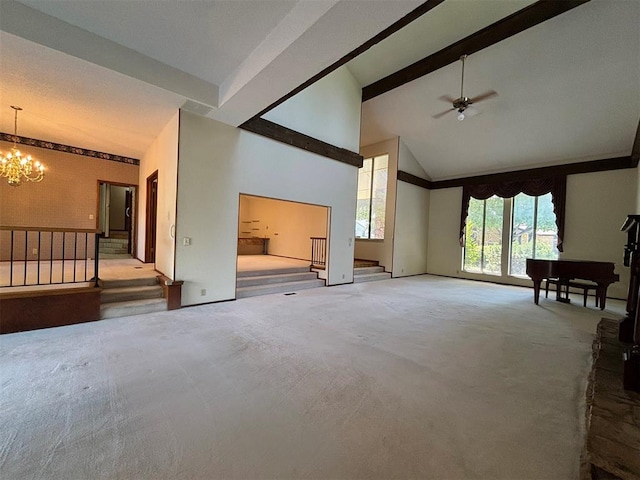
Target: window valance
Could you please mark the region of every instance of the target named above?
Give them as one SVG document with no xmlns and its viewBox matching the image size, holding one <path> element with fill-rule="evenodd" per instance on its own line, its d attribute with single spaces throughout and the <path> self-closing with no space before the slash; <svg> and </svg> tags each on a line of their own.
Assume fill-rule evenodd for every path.
<svg viewBox="0 0 640 480">
<path fill-rule="evenodd" d="M 522 193 L 532 196 L 538 196 L 551 193 L 558 232 L 558 241 L 557 245 L 558 251 L 563 252 L 564 225 L 566 194 L 566 175 L 544 178 L 485 184 L 463 186 L 463 193 L 460 232 L 460 244 L 464 247 L 464 239 L 470 199 L 472 197 L 479 200 L 485 200 L 495 195 L 504 198 L 510 198 Z"/>
</svg>

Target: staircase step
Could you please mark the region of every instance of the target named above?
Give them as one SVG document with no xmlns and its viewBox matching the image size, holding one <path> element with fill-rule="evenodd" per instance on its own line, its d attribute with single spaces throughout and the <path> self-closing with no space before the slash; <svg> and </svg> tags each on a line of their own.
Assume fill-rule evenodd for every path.
<svg viewBox="0 0 640 480">
<path fill-rule="evenodd" d="M 100 253 L 113 254 L 124 254 L 128 253 L 128 248 L 126 247 L 106 247 L 100 246 L 99 251 Z"/>
<path fill-rule="evenodd" d="M 378 266 L 379 262 L 374 260 L 356 259 L 354 259 L 354 267 L 356 268 L 365 267 Z"/>
<path fill-rule="evenodd" d="M 378 273 L 364 274 L 358 275 L 354 275 L 354 283 L 361 283 L 382 280 L 386 280 L 391 278 L 391 273 L 387 272 L 380 272 Z"/>
<path fill-rule="evenodd" d="M 103 253 L 101 252 L 99 256 L 100 260 L 107 259 L 120 259 L 133 258 L 131 254 L 125 253 L 114 254 L 110 253 Z"/>
<path fill-rule="evenodd" d="M 127 301 L 102 304 L 100 308 L 100 318 L 102 319 L 115 318 L 146 313 L 152 313 L 167 310 L 167 303 L 165 298 L 154 298 L 152 299 L 147 299 Z"/>
<path fill-rule="evenodd" d="M 237 273 L 237 278 L 252 277 L 265 276 L 285 274 L 295 273 L 310 272 L 310 266 L 303 267 L 291 267 L 277 268 L 266 270 L 239 271 Z"/>
<path fill-rule="evenodd" d="M 156 285 L 154 286 L 145 286 L 123 287 L 103 289 L 101 293 L 101 304 L 153 298 L 161 298 L 163 295 L 163 290 L 161 286 Z"/>
<path fill-rule="evenodd" d="M 237 287 L 245 287 L 270 284 L 284 283 L 297 281 L 312 280 L 317 279 L 317 273 L 308 271 L 304 272 L 264 276 L 242 277 L 237 279 Z"/>
<path fill-rule="evenodd" d="M 245 298 L 254 296 L 278 293 L 293 292 L 301 290 L 324 286 L 325 284 L 324 280 L 318 279 L 310 280 L 263 285 L 236 288 L 236 299 Z"/>
<path fill-rule="evenodd" d="M 384 271 L 384 267 L 380 266 L 373 266 L 369 267 L 362 267 L 354 268 L 354 275 L 362 275 L 385 272 Z"/>
<path fill-rule="evenodd" d="M 158 286 L 158 280 L 156 276 L 150 276 L 152 277 L 147 277 L 131 279 L 106 280 L 102 280 L 103 293 L 106 288 L 107 289 L 129 287 L 152 286 Z"/>
<path fill-rule="evenodd" d="M 120 238 L 108 237 L 106 238 L 101 238 L 100 241 L 100 245 L 108 244 L 121 245 L 127 245 L 128 243 L 128 239 L 126 238 Z"/>
</svg>

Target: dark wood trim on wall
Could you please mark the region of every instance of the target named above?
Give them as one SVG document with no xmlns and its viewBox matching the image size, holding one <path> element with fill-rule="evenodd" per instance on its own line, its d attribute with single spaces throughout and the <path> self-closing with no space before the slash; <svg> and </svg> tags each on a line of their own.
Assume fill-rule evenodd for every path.
<svg viewBox="0 0 640 480">
<path fill-rule="evenodd" d="M 15 138 L 17 144 L 41 148 L 89 157 L 129 164 L 139 166 L 141 160 L 113 154 L 96 151 L 47 141 L 18 136 L 0 132 L 0 141 L 10 142 L 13 143 Z"/>
<path fill-rule="evenodd" d="M 426 189 L 432 189 L 432 182 L 404 171 L 398 170 L 397 175 L 397 180 L 412 184 Z"/>
<path fill-rule="evenodd" d="M 637 166 L 640 159 L 640 120 L 636 132 L 635 139 L 632 147 L 631 158 L 635 161 L 636 165 Z"/>
<path fill-rule="evenodd" d="M 484 175 L 465 177 L 455 179 L 438 181 L 429 181 L 403 171 L 398 171 L 397 179 L 409 183 L 428 189 L 438 189 L 469 186 L 473 185 L 508 182 L 550 177 L 624 169 L 638 167 L 638 160 L 628 156 L 560 165 Z"/>
<path fill-rule="evenodd" d="M 360 168 L 363 163 L 363 157 L 359 154 L 346 149 L 335 146 L 267 120 L 260 118 L 255 118 L 246 122 L 239 127 L 247 131 L 258 134 L 279 142 L 292 146 Z"/>
<path fill-rule="evenodd" d="M 380 42 L 398 31 L 407 25 L 428 12 L 443 2 L 445 0 L 426 0 L 425 2 L 393 24 L 357 48 L 350 52 L 334 63 L 327 67 L 317 74 L 284 96 L 261 111 L 251 119 L 246 122 L 247 123 L 254 119 L 262 116 L 271 110 L 297 94 L 319 80 L 336 70 L 340 67 Z"/>
<path fill-rule="evenodd" d="M 363 88 L 362 101 L 364 102 L 435 71 L 445 66 L 458 61 L 463 54 L 469 55 L 488 47 L 563 13 L 585 3 L 590 0 L 541 0 L 512 14 L 447 47 Z"/>
</svg>

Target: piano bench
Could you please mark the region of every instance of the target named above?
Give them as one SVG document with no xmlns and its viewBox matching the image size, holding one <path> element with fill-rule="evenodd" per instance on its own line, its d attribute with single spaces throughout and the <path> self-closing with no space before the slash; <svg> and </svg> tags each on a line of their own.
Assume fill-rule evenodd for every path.
<svg viewBox="0 0 640 480">
<path fill-rule="evenodd" d="M 597 292 L 598 285 L 594 283 L 589 283 L 573 281 L 569 281 L 568 284 L 566 282 L 562 282 L 562 286 L 568 286 L 570 288 L 582 289 L 583 293 L 583 306 L 586 307 L 587 303 L 588 291 L 593 290 L 595 294 L 595 306 L 598 307 L 599 303 Z M 546 279 L 545 290 L 545 298 L 548 298 L 548 293 L 550 283 L 551 284 L 556 286 L 556 290 L 559 288 L 561 283 L 559 279 L 555 278 Z"/>
</svg>

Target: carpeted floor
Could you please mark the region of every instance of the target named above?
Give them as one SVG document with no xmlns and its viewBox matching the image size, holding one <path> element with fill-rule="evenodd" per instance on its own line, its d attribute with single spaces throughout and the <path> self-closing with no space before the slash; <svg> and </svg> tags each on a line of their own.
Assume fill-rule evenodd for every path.
<svg viewBox="0 0 640 480">
<path fill-rule="evenodd" d="M 607 301 L 607 312 L 582 307 L 579 297 L 572 306 L 544 299 L 535 307 L 531 289 L 428 276 L 307 290 L 291 296 L 276 295 L 38 331 L 0 336 L 0 477 L 4 479 L 134 479 L 301 478 L 562 479 L 577 478 L 584 433 L 584 391 L 591 364 L 591 344 L 599 318 L 622 316 L 623 301 Z"/>
</svg>

